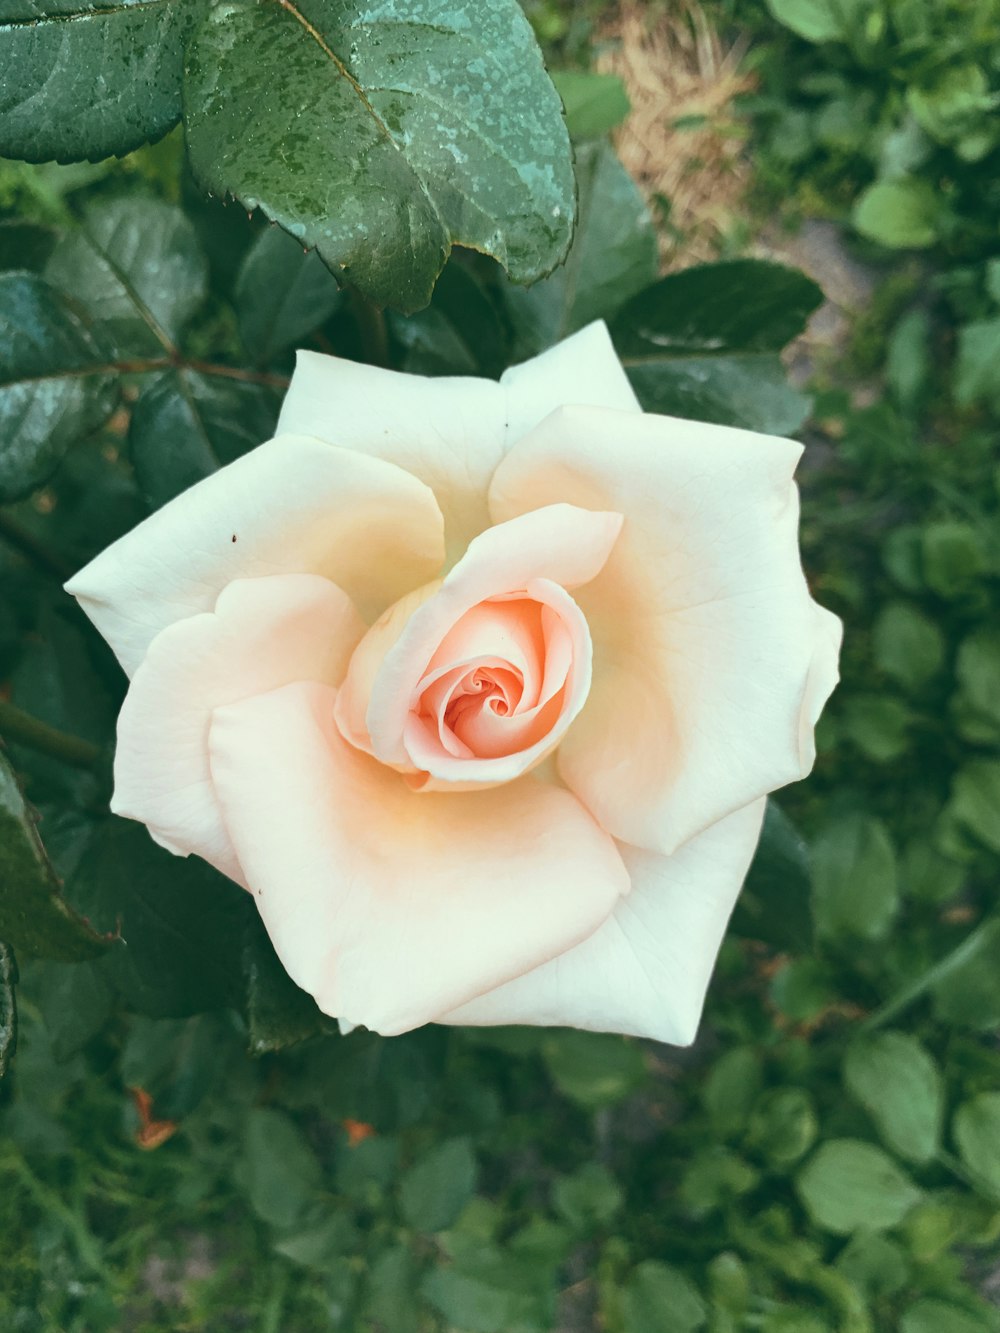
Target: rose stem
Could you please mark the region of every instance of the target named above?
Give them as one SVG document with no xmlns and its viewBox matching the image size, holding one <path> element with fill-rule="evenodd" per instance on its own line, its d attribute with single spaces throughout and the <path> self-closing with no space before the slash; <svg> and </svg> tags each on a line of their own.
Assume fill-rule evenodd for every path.
<svg viewBox="0 0 1000 1333">
<path fill-rule="evenodd" d="M 75 767 L 87 769 L 97 767 L 102 754 L 100 747 L 81 738 L 65 733 L 38 720 L 6 701 L 0 699 L 0 735 L 6 740 L 21 744 Z"/>
</svg>

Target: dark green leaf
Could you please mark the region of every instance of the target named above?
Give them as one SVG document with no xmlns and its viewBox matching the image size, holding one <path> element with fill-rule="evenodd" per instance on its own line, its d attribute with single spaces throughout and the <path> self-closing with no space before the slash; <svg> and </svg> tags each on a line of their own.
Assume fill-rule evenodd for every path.
<svg viewBox="0 0 1000 1333">
<path fill-rule="evenodd" d="M 0 1080 L 5 1076 L 16 1049 L 17 1029 L 16 986 L 18 978 L 17 967 L 13 952 L 7 944 L 0 942 Z"/>
<path fill-rule="evenodd" d="M 537 353 L 597 318 L 611 318 L 624 303 L 656 278 L 657 250 L 654 227 L 642 196 L 608 144 L 592 144 L 581 148 L 576 156 L 579 199 L 577 230 L 566 262 L 547 279 L 526 290 L 510 286 L 504 292 L 525 356 Z"/>
<path fill-rule="evenodd" d="M 185 1019 L 155 1019 L 138 1016 L 132 1018 L 121 1057 L 121 1078 L 127 1087 L 141 1088 L 151 1095 L 158 1115 L 179 1120 L 190 1115 L 226 1074 L 232 1056 L 242 1056 L 235 1033 L 226 1016 L 200 1015 Z"/>
<path fill-rule="evenodd" d="M 59 1061 L 67 1060 L 83 1047 L 103 1026 L 111 1011 L 112 992 L 98 964 L 85 962 L 70 966 L 54 962 L 35 962 L 27 973 L 28 992 L 37 1004 L 48 1032 L 54 1057 Z"/>
<path fill-rule="evenodd" d="M 560 1092 L 586 1108 L 593 1110 L 618 1103 L 638 1088 L 645 1079 L 646 1069 L 642 1051 L 638 1046 L 617 1035 L 571 1030 L 559 1030 L 546 1036 L 542 1045 L 542 1054 L 549 1073 Z"/>
<path fill-rule="evenodd" d="M 422 1285 L 423 1294 L 444 1316 L 450 1327 L 473 1333 L 542 1333 L 553 1326 L 551 1291 L 547 1270 L 520 1258 L 513 1258 L 492 1245 L 482 1244 L 476 1251 L 461 1255 L 461 1262 L 449 1267 L 436 1267 L 429 1272 Z"/>
<path fill-rule="evenodd" d="M 552 71 L 552 80 L 564 104 L 568 131 L 574 140 L 594 139 L 607 133 L 621 123 L 628 115 L 631 109 L 629 98 L 621 78 L 613 74 L 574 70 Z"/>
<path fill-rule="evenodd" d="M 573 1175 L 557 1179 L 553 1191 L 553 1200 L 556 1211 L 577 1233 L 586 1234 L 607 1224 L 624 1204 L 624 1190 L 607 1169 L 598 1163 L 588 1163 Z"/>
<path fill-rule="evenodd" d="M 807 847 L 794 825 L 773 800 L 768 800 L 760 842 L 735 910 L 733 921 L 735 931 L 742 936 L 760 940 L 779 948 L 801 950 L 809 947 L 812 936 L 810 901 L 811 874 Z"/>
<path fill-rule="evenodd" d="M 492 287 L 482 280 L 471 264 L 461 262 L 463 256 L 457 255 L 446 265 L 435 288 L 431 304 L 426 309 L 408 317 L 389 313 L 388 324 L 394 338 L 404 349 L 402 368 L 411 373 L 429 375 L 469 374 L 498 378 L 513 358 L 509 355 L 510 332 Z"/>
<path fill-rule="evenodd" d="M 939 671 L 943 662 L 945 649 L 944 638 L 938 626 L 917 608 L 903 602 L 887 602 L 880 614 L 873 629 L 873 647 L 876 664 L 885 672 L 909 688 L 916 689 L 923 685 Z"/>
<path fill-rule="evenodd" d="M 41 272 L 57 240 L 57 234 L 53 229 L 35 224 L 16 221 L 5 221 L 0 224 L 0 271 L 19 270 Z"/>
<path fill-rule="evenodd" d="M 946 811 L 953 820 L 982 844 L 996 852 L 1000 852 L 1000 762 L 986 759 L 973 759 L 966 763 L 954 778 Z"/>
<path fill-rule="evenodd" d="M 445 1230 L 453 1224 L 474 1193 L 477 1173 L 475 1157 L 468 1141 L 464 1138 L 446 1141 L 435 1146 L 403 1175 L 400 1186 L 400 1204 L 402 1213 L 408 1225 L 419 1231 L 432 1233 Z"/>
<path fill-rule="evenodd" d="M 770 989 L 771 999 L 781 1013 L 795 1022 L 807 1022 L 815 1018 L 834 1002 L 836 994 L 833 984 L 833 979 L 827 967 L 816 958 L 804 957 L 792 960 L 775 973 Z"/>
<path fill-rule="evenodd" d="M 846 1235 L 862 1228 L 878 1231 L 896 1226 L 920 1198 L 920 1192 L 887 1154 L 873 1145 L 860 1140 L 838 1139 L 825 1142 L 811 1158 L 797 1177 L 796 1184 L 803 1202 L 815 1224 L 825 1230 Z"/>
<path fill-rule="evenodd" d="M 333 314 L 342 299 L 336 281 L 315 252 L 304 250 L 302 244 L 280 229 L 271 227 L 261 233 L 247 252 L 237 276 L 234 295 L 241 336 L 248 351 L 258 364 L 267 364 L 286 349 L 295 347 Z"/>
<path fill-rule="evenodd" d="M 109 350 L 66 299 L 41 278 L 25 273 L 0 274 L 0 501 L 22 497 L 48 479 L 70 444 L 106 421 L 117 401 L 117 377 L 109 367 Z"/>
<path fill-rule="evenodd" d="M 105 963 L 106 973 L 132 1009 L 154 1017 L 183 1016 L 243 1002 L 242 945 L 246 914 L 253 911 L 248 895 L 197 858 L 178 858 L 156 845 L 141 825 L 112 816 L 97 830 L 70 884 L 70 897 L 96 920 L 112 926 L 119 921 L 122 939 Z"/>
<path fill-rule="evenodd" d="M 246 1008 L 250 1050 L 256 1055 L 281 1049 L 314 1035 L 323 1029 L 324 1019 L 312 997 L 295 985 L 278 959 L 257 915 L 248 919 L 243 961 L 246 989 Z"/>
<path fill-rule="evenodd" d="M 765 261 L 740 260 L 694 267 L 665 277 L 633 298 L 618 313 L 611 328 L 615 343 L 643 406 L 651 411 L 782 434 L 793 432 L 805 420 L 809 399 L 788 385 L 777 351 L 804 328 L 810 314 L 822 301 L 822 292 L 814 282 L 798 271 Z"/>
<path fill-rule="evenodd" d="M 61 894 L 59 883 L 48 860 L 13 772 L 0 754 L 0 936 L 25 957 L 43 957 L 65 962 L 96 958 L 110 943 L 73 911 Z"/>
<path fill-rule="evenodd" d="M 302 0 L 300 6 L 216 3 L 187 49 L 184 113 L 193 168 L 203 187 L 261 209 L 376 303 L 410 311 L 425 305 L 453 242 L 494 255 L 517 281 L 531 282 L 552 269 L 566 251 L 572 233 L 574 198 L 571 158 L 561 108 L 527 21 L 515 0 L 415 0 L 353 12 L 330 0 Z M 261 97 L 261 52 L 267 52 L 267 97 Z"/>
<path fill-rule="evenodd" d="M 150 383 L 135 405 L 129 428 L 130 451 L 139 487 L 151 506 L 157 507 L 272 436 L 279 403 L 277 391 L 238 379 L 200 374 L 183 368 L 163 373 Z"/>
<path fill-rule="evenodd" d="M 0 154 L 33 162 L 91 160 L 123 154 L 166 133 L 181 115 L 182 44 L 202 6 L 199 0 L 122 0 L 109 4 L 76 0 L 0 0 Z"/>
<path fill-rule="evenodd" d="M 922 530 L 921 550 L 924 576 L 929 587 L 944 598 L 958 597 L 970 591 L 988 569 L 988 553 L 981 533 L 973 524 L 955 520 L 943 520 L 925 526 Z"/>
<path fill-rule="evenodd" d="M 704 1326 L 708 1314 L 699 1291 L 680 1270 L 654 1260 L 648 1260 L 638 1265 L 628 1277 L 621 1298 L 623 1333 L 649 1333 L 654 1329 L 659 1333 L 693 1333 Z"/>
<path fill-rule="evenodd" d="M 894 846 L 885 825 L 879 820 L 864 814 L 851 814 L 827 825 L 813 843 L 813 908 L 818 932 L 842 940 L 854 938 L 877 940 L 886 936 L 898 907 L 897 865 Z"/>
<path fill-rule="evenodd" d="M 285 1229 L 292 1227 L 299 1221 L 317 1191 L 321 1181 L 321 1172 L 315 1156 L 294 1122 L 282 1112 L 268 1108 L 254 1108 L 249 1112 L 246 1122 L 241 1176 L 251 1205 L 261 1219 L 278 1228 Z"/>
<path fill-rule="evenodd" d="M 937 1064 L 915 1037 L 906 1033 L 886 1032 L 857 1041 L 848 1051 L 844 1066 L 844 1078 L 848 1090 L 868 1110 L 884 1143 L 906 1159 L 920 1164 L 931 1160 L 939 1150 L 944 1106 L 943 1086 Z"/>
<path fill-rule="evenodd" d="M 760 1057 L 752 1047 L 740 1046 L 728 1051 L 715 1061 L 705 1081 L 702 1098 L 716 1134 L 728 1139 L 743 1129 L 763 1085 L 763 1067 Z"/>
<path fill-rule="evenodd" d="M 56 247 L 45 271 L 48 280 L 77 300 L 100 326 L 121 357 L 161 357 L 172 350 L 185 325 L 204 300 L 207 284 L 207 264 L 194 228 L 179 208 L 157 199 L 125 198 L 93 206 L 85 215 L 83 228 L 69 232 Z"/>
</svg>

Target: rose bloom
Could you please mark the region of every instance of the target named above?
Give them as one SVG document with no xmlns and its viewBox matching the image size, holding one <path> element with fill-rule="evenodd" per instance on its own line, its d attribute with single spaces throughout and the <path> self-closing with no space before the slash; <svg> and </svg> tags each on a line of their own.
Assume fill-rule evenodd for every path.
<svg viewBox="0 0 1000 1333">
<path fill-rule="evenodd" d="M 718 947 L 758 839 L 767 793 L 807 774 L 814 760 L 813 726 L 836 681 L 841 623 L 811 599 L 799 561 L 794 470 L 802 448 L 787 439 L 642 413 L 601 323 L 492 380 L 420 378 L 301 351 L 274 438 L 180 495 L 98 556 L 67 584 L 132 678 L 118 724 L 113 811 L 144 823 L 157 843 L 180 855 L 198 854 L 251 893 L 282 964 L 328 1015 L 390 1036 L 426 1023 L 566 1025 L 691 1043 Z"/>
</svg>

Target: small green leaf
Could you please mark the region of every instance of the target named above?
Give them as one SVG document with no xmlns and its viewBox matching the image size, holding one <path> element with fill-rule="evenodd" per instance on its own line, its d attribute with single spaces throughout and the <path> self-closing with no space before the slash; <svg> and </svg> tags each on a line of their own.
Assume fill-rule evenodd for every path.
<svg viewBox="0 0 1000 1333">
<path fill-rule="evenodd" d="M 979 402 L 997 403 L 1000 399 L 996 375 L 996 367 L 1000 358 L 1000 317 L 967 323 L 959 328 L 955 367 L 954 394 L 956 403 L 961 407 L 969 407 Z"/>
<path fill-rule="evenodd" d="M 933 1298 L 923 1298 L 908 1307 L 902 1314 L 899 1325 L 900 1333 L 986 1333 L 987 1325 L 977 1316 L 949 1302 Z"/>
<path fill-rule="evenodd" d="M 110 941 L 97 933 L 90 924 L 75 913 L 61 894 L 59 883 L 49 862 L 13 772 L 6 760 L 0 754 L 0 936 L 25 957 L 40 957 L 65 962 L 96 958 L 108 948 Z"/>
<path fill-rule="evenodd" d="M 924 576 L 928 586 L 943 598 L 957 598 L 970 591 L 989 568 L 987 550 L 980 531 L 970 523 L 954 520 L 943 520 L 925 526 L 922 530 L 921 550 Z"/>
<path fill-rule="evenodd" d="M 553 1199 L 556 1210 L 577 1233 L 589 1234 L 596 1228 L 606 1225 L 623 1206 L 624 1194 L 622 1188 L 606 1168 L 597 1163 L 588 1163 L 573 1175 L 560 1178 L 554 1186 Z"/>
<path fill-rule="evenodd" d="M 278 1110 L 259 1107 L 249 1110 L 245 1124 L 241 1179 L 254 1212 L 264 1221 L 280 1229 L 294 1227 L 318 1192 L 322 1177 L 319 1164 L 301 1132 L 289 1116 Z"/>
<path fill-rule="evenodd" d="M 960 724 L 964 734 L 967 729 L 975 725 L 978 729 L 977 736 L 970 735 L 969 739 L 977 739 L 980 733 L 990 740 L 1000 733 L 1000 632 L 986 625 L 966 637 L 961 643 L 956 658 L 955 671 L 961 690 L 957 703 L 962 715 Z"/>
<path fill-rule="evenodd" d="M 449 1328 L 461 1329 L 465 1333 L 532 1333 L 553 1327 L 552 1284 L 548 1269 L 483 1243 L 474 1252 L 462 1254 L 459 1261 L 448 1267 L 440 1266 L 432 1269 L 422 1283 L 421 1290 L 428 1300 L 446 1319 Z"/>
<path fill-rule="evenodd" d="M 36 162 L 94 160 L 127 152 L 166 133 L 181 116 L 182 46 L 202 5 L 199 0 L 122 0 L 108 4 L 73 0 L 0 0 L 0 60 L 5 76 L 0 98 L 0 155 Z"/>
<path fill-rule="evenodd" d="M 468 1139 L 461 1138 L 447 1141 L 434 1146 L 403 1175 L 400 1185 L 400 1204 L 402 1213 L 408 1225 L 421 1232 L 430 1233 L 444 1231 L 452 1225 L 474 1194 L 477 1174 L 476 1160 Z"/>
<path fill-rule="evenodd" d="M 722 1055 L 713 1065 L 704 1083 L 702 1099 L 717 1134 L 724 1138 L 731 1137 L 743 1129 L 763 1085 L 763 1068 L 761 1059 L 753 1047 L 736 1047 Z"/>
<path fill-rule="evenodd" d="M 324 1019 L 312 997 L 295 985 L 281 964 L 258 917 L 248 919 L 243 961 L 246 990 L 246 1009 L 250 1051 L 257 1055 L 285 1048 L 323 1031 Z"/>
<path fill-rule="evenodd" d="M 985 846 L 1000 853 L 1000 761 L 984 759 L 972 759 L 967 762 L 955 776 L 946 810 L 949 817 Z"/>
<path fill-rule="evenodd" d="M 873 648 L 876 666 L 909 689 L 918 689 L 938 673 L 943 663 L 945 650 L 944 636 L 936 624 L 919 609 L 905 602 L 888 602 L 881 611 L 873 629 Z"/>
<path fill-rule="evenodd" d="M 172 351 L 182 331 L 205 298 L 208 275 L 207 262 L 192 224 L 180 209 L 163 201 L 139 198 L 123 198 L 90 207 L 81 228 L 67 233 L 55 248 L 46 269 L 46 278 L 81 304 L 122 357 L 156 357 Z"/>
<path fill-rule="evenodd" d="M 871 1299 L 877 1300 L 894 1295 L 906 1286 L 910 1278 L 910 1266 L 906 1253 L 898 1243 L 882 1235 L 862 1232 L 855 1235 L 837 1258 L 836 1266 L 848 1279 Z"/>
<path fill-rule="evenodd" d="M 854 938 L 878 940 L 887 934 L 898 907 L 897 868 L 895 850 L 889 833 L 882 821 L 864 814 L 851 814 L 827 825 L 813 843 L 813 908 L 818 931 L 824 935 L 842 940 Z"/>
<path fill-rule="evenodd" d="M 562 70 L 551 72 L 552 80 L 563 102 L 570 137 L 575 140 L 594 139 L 606 134 L 620 124 L 629 114 L 631 106 L 623 81 L 618 75 L 590 71 Z"/>
<path fill-rule="evenodd" d="M 627 1279 L 621 1295 L 622 1333 L 648 1333 L 654 1329 L 659 1333 L 691 1333 L 705 1326 L 707 1318 L 705 1303 L 697 1288 L 680 1270 L 655 1260 L 648 1260 L 634 1268 Z"/>
<path fill-rule="evenodd" d="M 901 700 L 885 694 L 856 693 L 848 696 L 843 703 L 841 720 L 844 735 L 865 755 L 876 763 L 887 763 L 899 758 L 907 749 L 910 743 L 910 730 L 913 718 L 910 708 Z"/>
<path fill-rule="evenodd" d="M 748 1128 L 747 1145 L 757 1149 L 772 1165 L 785 1169 L 801 1158 L 813 1145 L 820 1128 L 813 1099 L 804 1089 L 790 1087 L 773 1089 L 764 1094 L 755 1108 Z"/>
<path fill-rule="evenodd" d="M 101 426 L 117 404 L 117 376 L 110 365 L 111 351 L 71 304 L 49 284 L 33 274 L 14 272 L 0 276 L 0 501 L 21 498 L 49 478 L 71 443 Z"/>
<path fill-rule="evenodd" d="M 759 844 L 736 907 L 733 922 L 736 933 L 784 949 L 802 950 L 811 947 L 812 923 L 810 908 L 811 868 L 806 844 L 792 822 L 773 799 L 769 798 Z"/>
<path fill-rule="evenodd" d="M 834 1003 L 836 996 L 833 978 L 828 968 L 817 959 L 810 957 L 791 960 L 775 973 L 770 989 L 771 999 L 781 1013 L 795 1022 L 809 1022 Z"/>
<path fill-rule="evenodd" d="M 768 8 L 775 19 L 781 24 L 810 42 L 822 43 L 844 39 L 845 34 L 844 24 L 840 7 L 827 0 L 767 0 Z"/>
<path fill-rule="evenodd" d="M 853 224 L 861 234 L 887 247 L 897 249 L 920 249 L 933 245 L 937 238 L 942 209 L 941 201 L 928 182 L 913 178 L 890 181 L 879 181 L 869 186 L 857 199 L 853 212 Z"/>
<path fill-rule="evenodd" d="M 869 1112 L 884 1143 L 907 1160 L 922 1164 L 932 1159 L 939 1149 L 944 1109 L 944 1091 L 937 1064 L 913 1035 L 896 1032 L 885 1032 L 856 1041 L 848 1050 L 844 1066 L 844 1078 L 848 1090 Z"/>
<path fill-rule="evenodd" d="M 565 263 L 548 278 L 526 290 L 508 286 L 504 293 L 525 356 L 537 354 L 597 318 L 609 319 L 629 299 L 655 279 L 657 267 L 657 246 L 653 223 L 642 196 L 610 146 L 605 143 L 582 146 L 577 153 L 579 196 L 577 231 Z"/>
<path fill-rule="evenodd" d="M 426 304 L 452 244 L 467 245 L 499 259 L 515 281 L 530 282 L 552 270 L 569 247 L 575 208 L 571 156 L 561 108 L 528 22 L 515 0 L 413 0 L 352 11 L 330 0 L 268 5 L 218 0 L 187 47 L 184 99 L 187 140 L 194 174 L 208 191 L 236 196 L 248 209 L 260 208 L 374 302 L 412 312 Z M 268 53 L 268 97 L 261 99 L 261 51 Z"/>
<path fill-rule="evenodd" d="M 880 1231 L 897 1225 L 920 1198 L 920 1192 L 887 1154 L 873 1145 L 860 1140 L 838 1139 L 825 1142 L 809 1160 L 796 1178 L 796 1185 L 801 1198 L 814 1223 L 823 1229 L 838 1234 L 846 1235 L 863 1228 Z"/>
<path fill-rule="evenodd" d="M 808 411 L 808 398 L 789 386 L 777 352 L 804 328 L 810 314 L 822 301 L 822 291 L 813 281 L 797 271 L 763 260 L 741 260 L 696 266 L 668 276 L 638 294 L 619 311 L 611 327 L 616 347 L 646 410 L 778 434 L 791 433 L 801 425 Z"/>
<path fill-rule="evenodd" d="M 567 1029 L 546 1035 L 542 1045 L 542 1055 L 551 1078 L 561 1093 L 588 1109 L 594 1110 L 620 1102 L 639 1087 L 646 1077 L 646 1068 L 641 1049 L 620 1036 Z"/>
<path fill-rule="evenodd" d="M 243 259 L 235 284 L 234 299 L 242 340 L 255 363 L 266 365 L 287 349 L 296 347 L 331 316 L 341 303 L 341 295 L 335 279 L 316 253 L 304 250 L 302 244 L 277 227 L 270 227 L 258 236 Z"/>
<path fill-rule="evenodd" d="M 16 1049 L 17 1035 L 17 1021 L 16 988 L 18 977 L 17 967 L 13 952 L 7 944 L 0 942 L 0 1080 L 5 1076 Z"/>
<path fill-rule="evenodd" d="M 157 508 L 200 480 L 270 438 L 278 415 L 278 393 L 266 387 L 233 378 L 203 375 L 183 368 L 163 373 L 150 381 L 135 405 L 129 426 L 129 445 L 138 485 L 150 505 Z"/>
<path fill-rule="evenodd" d="M 953 1135 L 963 1162 L 973 1172 L 987 1197 L 1000 1201 L 1000 1092 L 984 1092 L 963 1103 L 956 1112 L 953 1123 Z"/>
</svg>

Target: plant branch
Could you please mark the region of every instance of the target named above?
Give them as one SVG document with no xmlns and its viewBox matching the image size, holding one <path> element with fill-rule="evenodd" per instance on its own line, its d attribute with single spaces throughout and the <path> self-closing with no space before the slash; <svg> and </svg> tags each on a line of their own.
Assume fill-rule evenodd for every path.
<svg viewBox="0 0 1000 1333">
<path fill-rule="evenodd" d="M 28 747 L 77 768 L 94 769 L 100 762 L 102 753 L 100 747 L 93 743 L 61 731 L 33 717 L 6 701 L 0 699 L 0 737 Z"/>
<path fill-rule="evenodd" d="M 981 941 L 993 925 L 994 918 L 988 918 L 976 928 L 951 952 L 901 990 L 891 999 L 868 1016 L 859 1026 L 859 1031 L 868 1032 L 873 1031 L 894 1020 L 901 1013 L 943 979 L 959 968 L 976 953 Z"/>
<path fill-rule="evenodd" d="M 366 363 L 383 368 L 389 367 L 388 335 L 384 313 L 354 288 L 347 288 L 348 298 L 351 311 L 357 326 L 363 354 Z"/>
</svg>

